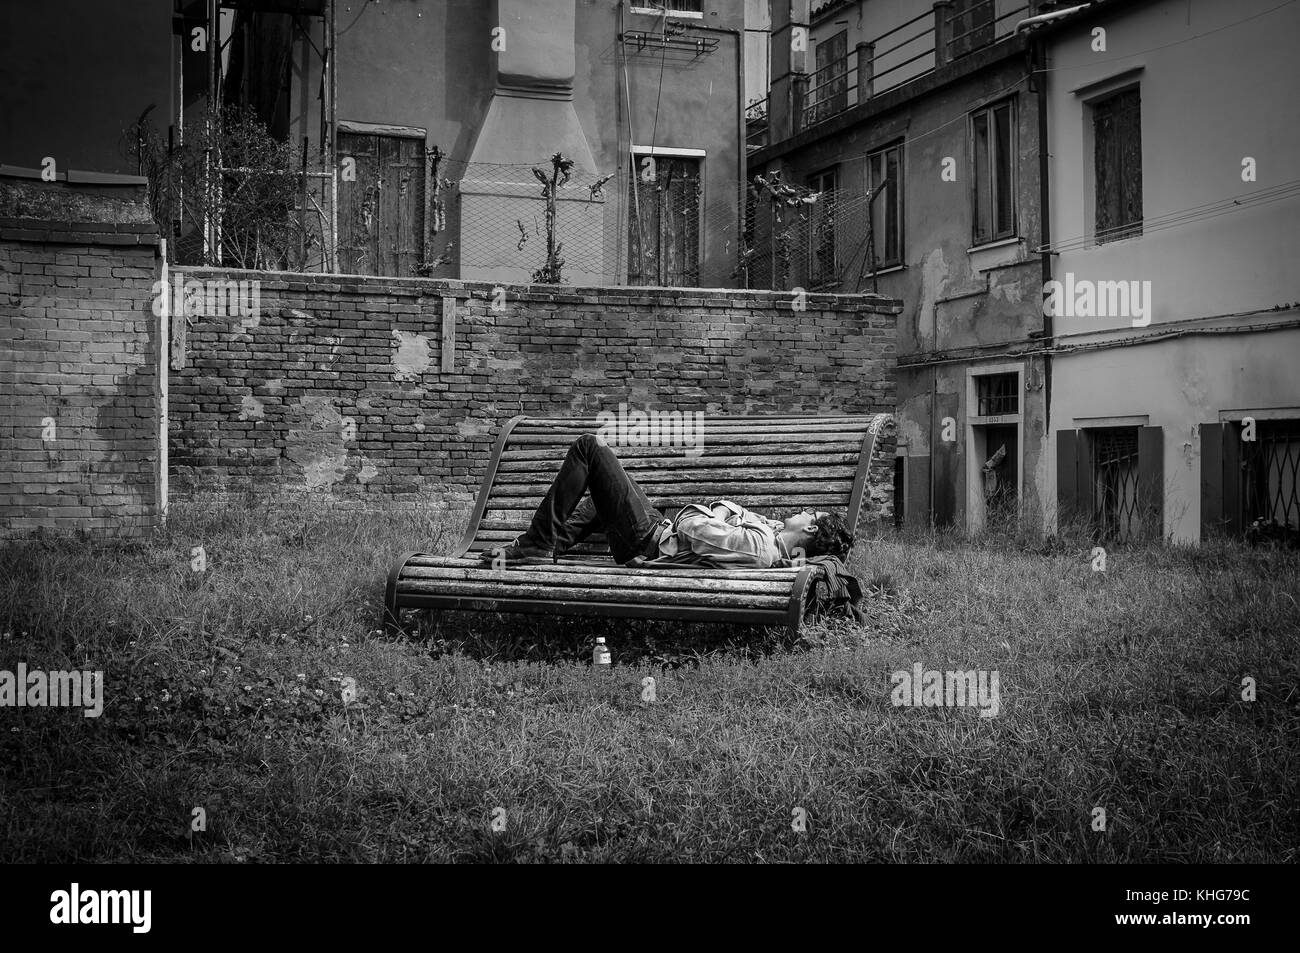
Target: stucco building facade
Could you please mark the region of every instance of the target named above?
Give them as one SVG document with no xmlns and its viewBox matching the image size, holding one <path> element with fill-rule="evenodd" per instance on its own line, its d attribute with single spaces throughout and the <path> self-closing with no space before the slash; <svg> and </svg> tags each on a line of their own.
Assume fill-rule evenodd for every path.
<svg viewBox="0 0 1300 953">
<path fill-rule="evenodd" d="M 820 196 L 807 214 L 830 224 L 797 234 L 808 247 L 781 252 L 795 264 L 782 276 L 770 269 L 758 277 L 783 286 L 881 293 L 904 301 L 899 323 L 895 510 L 905 524 L 980 527 L 1047 506 L 1034 475 L 1043 465 L 1047 368 L 1037 350 L 1044 332 L 1041 255 L 1040 95 L 1034 84 L 1030 44 L 1014 26 L 1033 11 L 1026 4 L 869 0 L 812 3 L 802 0 L 772 0 L 772 81 L 763 140 L 750 154 L 751 175 L 779 172 L 784 182 Z"/>
<path fill-rule="evenodd" d="M 1300 530 L 1300 278 L 1295 251 L 1300 239 L 1300 132 L 1290 94 L 1300 88 L 1300 65 L 1291 46 L 1300 29 L 1300 8 L 1253 0 L 1230 3 L 1142 1 L 1104 4 L 1034 29 L 1047 61 L 1052 279 L 1061 282 L 1053 340 L 1050 451 L 1033 477 L 1046 493 L 1055 492 L 1061 512 L 1081 511 L 1124 536 L 1143 520 L 1167 539 L 1193 543 L 1221 530 L 1239 534 L 1257 519 Z"/>
</svg>

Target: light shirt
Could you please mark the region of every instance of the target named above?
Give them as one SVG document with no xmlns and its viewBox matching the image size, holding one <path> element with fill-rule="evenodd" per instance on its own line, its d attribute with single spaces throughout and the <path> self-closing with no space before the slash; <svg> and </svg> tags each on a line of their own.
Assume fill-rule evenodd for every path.
<svg viewBox="0 0 1300 953">
<path fill-rule="evenodd" d="M 659 536 L 658 546 L 660 557 L 674 556 L 688 552 L 707 558 L 709 562 L 728 568 L 769 568 L 789 558 L 778 536 L 785 524 L 753 513 L 728 500 L 717 500 L 710 504 L 690 504 L 680 509 L 671 521 L 665 520 Z M 719 518 L 711 512 L 716 505 L 728 509 L 727 518 Z"/>
</svg>

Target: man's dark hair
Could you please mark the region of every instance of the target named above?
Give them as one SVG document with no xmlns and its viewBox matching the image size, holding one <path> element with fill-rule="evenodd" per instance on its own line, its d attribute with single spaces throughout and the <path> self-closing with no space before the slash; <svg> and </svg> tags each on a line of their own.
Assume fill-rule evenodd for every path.
<svg viewBox="0 0 1300 953">
<path fill-rule="evenodd" d="M 855 541 L 855 537 L 842 516 L 834 513 L 828 513 L 816 520 L 815 525 L 818 532 L 802 545 L 807 558 L 828 555 L 845 560 Z"/>
</svg>

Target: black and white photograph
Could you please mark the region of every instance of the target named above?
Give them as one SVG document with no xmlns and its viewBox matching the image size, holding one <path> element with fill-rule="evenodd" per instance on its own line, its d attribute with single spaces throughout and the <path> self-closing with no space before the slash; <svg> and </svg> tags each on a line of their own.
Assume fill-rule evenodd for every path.
<svg viewBox="0 0 1300 953">
<path fill-rule="evenodd" d="M 148 933 L 180 909 L 160 892 L 197 878 L 259 904 L 266 865 L 515 864 L 973 865 L 1073 871 L 1083 893 L 1016 902 L 1063 925 L 1240 942 L 1252 931 L 1252 881 L 1300 860 L 1300 60 L 1298 0 L 1 0 L 0 31 L 0 863 L 41 889 L 5 917 L 86 937 Z M 969 888 L 1001 910 L 990 880 Z"/>
</svg>

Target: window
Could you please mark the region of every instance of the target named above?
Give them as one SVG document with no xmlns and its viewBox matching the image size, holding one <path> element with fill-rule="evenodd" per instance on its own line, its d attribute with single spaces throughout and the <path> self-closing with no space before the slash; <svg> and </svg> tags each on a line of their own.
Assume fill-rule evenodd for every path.
<svg viewBox="0 0 1300 953">
<path fill-rule="evenodd" d="M 809 188 L 820 195 L 820 199 L 809 208 L 809 270 L 808 283 L 811 288 L 838 283 L 836 207 L 838 179 L 837 169 L 829 169 L 809 178 L 807 183 Z"/>
<path fill-rule="evenodd" d="M 696 18 L 703 16 L 702 5 L 702 0 L 643 0 L 632 3 L 632 12 L 658 15 L 666 10 L 669 16 L 680 15 Z"/>
<path fill-rule="evenodd" d="M 977 401 L 977 416 L 981 417 L 1019 414 L 1019 376 L 1015 373 L 979 375 L 975 378 Z"/>
<path fill-rule="evenodd" d="M 1139 481 L 1137 427 L 1132 427 L 1100 428 L 1089 433 L 1093 446 L 1092 515 L 1102 538 L 1124 540 L 1136 536 L 1139 523 L 1139 509 L 1138 486 Z"/>
<path fill-rule="evenodd" d="M 1139 426 L 1116 426 L 1057 431 L 1058 508 L 1063 521 L 1083 519 L 1097 539 L 1123 541 L 1146 535 L 1160 536 L 1163 531 L 1163 432 L 1161 427 Z"/>
<path fill-rule="evenodd" d="M 1300 420 L 1258 420 L 1255 426 L 1255 440 L 1243 440 L 1238 432 L 1242 453 L 1242 482 L 1241 491 L 1242 523 L 1248 527 L 1257 522 L 1293 529 L 1300 529 Z"/>
<path fill-rule="evenodd" d="M 1141 235 L 1143 215 L 1142 194 L 1142 160 L 1140 98 L 1138 89 L 1132 88 L 1093 103 L 1092 108 L 1094 150 L 1094 219 L 1097 242 L 1102 243 Z"/>
<path fill-rule="evenodd" d="M 698 286 L 699 281 L 701 184 L 700 159 L 691 157 L 633 154 L 634 161 L 628 196 L 629 220 L 629 284 L 682 287 Z"/>
<path fill-rule="evenodd" d="M 870 191 L 870 229 L 868 240 L 871 255 L 870 266 L 872 270 L 901 265 L 903 244 L 902 223 L 902 183 L 901 179 L 902 147 L 900 143 L 870 154 L 867 158 L 867 186 Z"/>
<path fill-rule="evenodd" d="M 1255 411 L 1253 434 L 1245 427 L 1240 417 L 1236 421 L 1200 424 L 1201 474 L 1201 539 L 1206 539 L 1220 529 L 1234 536 L 1245 533 L 1249 538 L 1278 539 L 1300 546 L 1300 417 L 1279 417 L 1276 411 Z"/>
<path fill-rule="evenodd" d="M 819 122 L 847 109 L 847 31 L 842 31 L 817 44 L 815 50 L 815 70 L 808 88 L 808 107 L 805 117 L 806 124 Z"/>
<path fill-rule="evenodd" d="M 950 55 L 954 59 L 987 45 L 994 40 L 995 0 L 955 0 L 950 17 Z"/>
<path fill-rule="evenodd" d="M 971 122 L 974 180 L 973 188 L 974 222 L 973 244 L 978 245 L 1011 237 L 1016 234 L 1014 191 L 1014 158 L 1016 154 L 1014 135 L 1014 102 L 1008 101 L 973 112 Z"/>
<path fill-rule="evenodd" d="M 1019 515 L 1019 498 L 1022 475 L 1021 449 L 1023 420 L 1021 415 L 1022 367 L 1015 370 L 999 367 L 984 369 L 982 373 L 970 372 L 966 401 L 969 413 L 966 516 L 970 531 L 1015 525 Z"/>
</svg>

